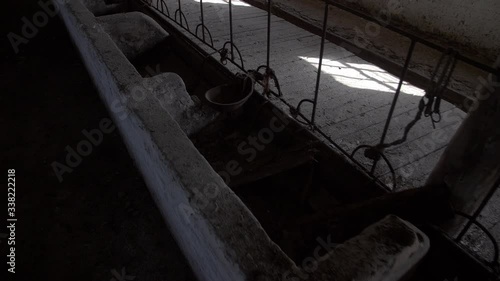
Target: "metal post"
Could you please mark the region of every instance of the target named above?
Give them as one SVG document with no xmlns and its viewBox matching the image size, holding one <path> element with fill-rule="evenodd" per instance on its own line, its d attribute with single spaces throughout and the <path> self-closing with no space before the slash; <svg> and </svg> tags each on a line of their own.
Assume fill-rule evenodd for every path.
<svg viewBox="0 0 500 281">
<path fill-rule="evenodd" d="M 268 0 L 268 15 L 267 22 L 268 20 L 267 27 L 267 61 L 267 69 L 269 69 L 270 65 L 270 43 L 271 37 L 270 39 L 271 30 L 270 25 L 271 27 L 271 12 L 272 0 Z"/>
<path fill-rule="evenodd" d="M 233 35 L 233 29 L 232 12 L 232 2 L 233 1 L 229 0 L 229 13 L 230 29 L 230 33 L 231 51 L 231 60 L 234 60 L 234 52 Z"/>
<path fill-rule="evenodd" d="M 203 0 L 200 0 L 200 8 L 201 16 L 202 32 L 202 38 L 204 42 L 205 40 L 205 32 L 204 15 L 203 4 Z"/>
<path fill-rule="evenodd" d="M 387 135 L 388 128 L 389 128 L 394 111 L 401 91 L 402 85 L 408 69 L 409 68 L 409 64 L 411 60 L 416 43 L 416 41 L 415 40 L 411 40 L 411 42 L 407 55 L 403 69 L 401 73 L 399 83 L 393 99 L 385 125 L 382 134 L 380 142 L 380 144 L 383 144 Z M 378 161 L 374 160 L 371 171 L 372 175 L 375 170 Z"/>
<path fill-rule="evenodd" d="M 324 18 L 323 23 L 323 31 L 321 41 L 320 53 L 318 69 L 316 83 L 314 100 L 313 107 L 311 122 L 313 125 L 315 122 L 315 118 L 319 89 L 321 73 L 322 62 L 324 53 L 324 47 L 327 30 L 328 12 L 329 8 L 329 4 L 325 2 Z"/>
</svg>

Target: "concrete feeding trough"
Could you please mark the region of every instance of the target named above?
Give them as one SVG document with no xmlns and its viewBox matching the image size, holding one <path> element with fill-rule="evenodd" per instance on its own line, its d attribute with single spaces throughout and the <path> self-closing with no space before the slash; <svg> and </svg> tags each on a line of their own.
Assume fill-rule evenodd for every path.
<svg viewBox="0 0 500 281">
<path fill-rule="evenodd" d="M 413 207 L 432 195 L 416 191 L 389 196 L 365 174 L 276 107 L 259 95 L 253 95 L 254 81 L 249 77 L 241 77 L 232 82 L 216 81 L 219 86 L 208 85 L 194 97 L 188 90 L 194 83 L 189 81 L 188 67 L 172 67 L 172 57 L 164 57 L 161 67 L 162 74 L 140 75 L 139 65 L 150 66 L 167 49 L 162 45 L 157 54 L 154 46 L 131 44 L 121 29 L 115 27 L 118 22 L 143 23 L 148 34 L 169 46 L 180 44 L 170 33 L 163 29 L 165 25 L 154 20 L 161 15 L 152 9 L 148 15 L 137 12 L 98 17 L 77 0 L 61 4 L 61 16 L 78 48 L 93 79 L 146 183 L 172 233 L 200 281 L 288 280 L 345 281 L 351 280 L 396 281 L 406 277 L 428 253 L 430 241 L 426 234 L 410 223 L 403 212 L 418 209 Z M 240 115 L 229 118 L 223 114 L 213 114 L 201 108 L 196 100 L 203 97 L 218 110 L 228 112 L 244 107 Z M 193 56 L 185 55 L 184 60 L 193 60 Z M 337 236 L 325 236 L 325 230 Z M 313 268 L 309 260 L 316 261 Z M 151 57 L 143 55 L 152 51 Z M 319 242 L 319 236 L 327 242 Z M 318 244 L 323 247 L 317 251 Z"/>
<path fill-rule="evenodd" d="M 208 102 L 216 109 L 224 112 L 228 112 L 233 111 L 243 106 L 248 100 L 253 93 L 254 87 L 254 82 L 252 78 L 248 76 L 243 77 L 239 78 L 231 84 L 226 84 L 214 87 L 209 90 L 205 93 L 205 97 Z"/>
</svg>

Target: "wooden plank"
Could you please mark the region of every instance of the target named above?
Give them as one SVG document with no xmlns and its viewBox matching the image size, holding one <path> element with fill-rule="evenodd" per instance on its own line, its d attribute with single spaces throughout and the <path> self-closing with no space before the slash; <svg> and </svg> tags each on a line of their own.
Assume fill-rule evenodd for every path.
<svg viewBox="0 0 500 281">
<path fill-rule="evenodd" d="M 371 224 L 390 214 L 394 214 L 402 218 L 416 222 L 440 222 L 452 218 L 454 215 L 453 209 L 449 201 L 450 194 L 447 186 L 443 185 L 437 185 L 405 190 L 380 196 L 356 203 L 343 205 L 333 205 L 328 209 L 323 212 L 312 215 L 304 216 L 297 220 L 297 225 L 305 226 L 310 225 L 340 224 L 350 226 L 355 224 L 356 231 L 359 231 Z"/>
</svg>

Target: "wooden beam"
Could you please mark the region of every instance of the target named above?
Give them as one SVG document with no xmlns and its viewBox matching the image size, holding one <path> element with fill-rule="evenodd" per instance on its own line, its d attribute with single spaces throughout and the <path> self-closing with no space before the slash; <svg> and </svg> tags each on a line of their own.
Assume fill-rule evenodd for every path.
<svg viewBox="0 0 500 281">
<path fill-rule="evenodd" d="M 240 175 L 236 176 L 232 178 L 230 183 L 230 187 L 234 188 L 254 182 L 265 178 L 285 172 L 297 167 L 310 163 L 314 160 L 314 150 L 304 150 L 297 152 L 289 152 L 285 153 L 281 156 L 266 165 L 260 165 L 255 169 L 247 169 Z"/>
<path fill-rule="evenodd" d="M 449 192 L 447 186 L 441 185 L 439 186 L 429 186 L 401 191 L 372 198 L 364 201 L 351 204 L 339 205 L 335 205 L 321 213 L 303 217 L 296 221 L 299 225 L 328 224 L 337 224 L 348 225 L 360 231 L 365 227 L 381 219 L 387 215 L 392 214 L 413 222 L 433 222 L 446 220 L 453 217 L 454 212 L 452 207 L 449 203 Z"/>
</svg>

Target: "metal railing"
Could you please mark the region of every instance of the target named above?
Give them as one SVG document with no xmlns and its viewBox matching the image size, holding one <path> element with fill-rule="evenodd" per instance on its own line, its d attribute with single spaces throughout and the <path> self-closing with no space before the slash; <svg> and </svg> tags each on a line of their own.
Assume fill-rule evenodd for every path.
<svg viewBox="0 0 500 281">
<path fill-rule="evenodd" d="M 384 149 L 405 142 L 407 134 L 415 124 L 422 116 L 431 117 L 434 123 L 440 121 L 439 105 L 442 97 L 440 95 L 447 87 L 458 60 L 484 71 L 496 74 L 497 70 L 463 55 L 455 50 L 444 47 L 398 28 L 389 24 L 383 27 L 410 39 L 410 44 L 401 71 L 397 88 L 394 94 L 379 142 L 375 145 L 361 144 L 349 153 L 338 144 L 327 134 L 318 127 L 316 121 L 316 116 L 326 38 L 328 33 L 328 23 L 329 7 L 333 6 L 353 14 L 368 21 L 377 23 L 377 20 L 363 13 L 331 0 L 323 0 L 325 4 L 322 23 L 318 68 L 313 99 L 302 99 L 295 107 L 282 97 L 277 77 L 271 66 L 271 18 L 273 7 L 272 0 L 268 0 L 265 7 L 267 12 L 267 27 L 266 62 L 257 68 L 257 72 L 263 69 L 264 82 L 260 84 L 264 86 L 266 94 L 273 96 L 288 107 L 292 116 L 299 122 L 320 135 L 356 165 L 389 191 L 395 191 L 397 186 L 395 172 L 390 161 L 384 154 Z M 396 105 L 417 44 L 421 44 L 442 53 L 442 57 L 438 63 L 429 81 L 432 94 L 427 93 L 420 101 L 417 114 L 412 122 L 407 125 L 403 137 L 390 143 L 386 143 L 387 133 L 390 127 Z M 245 69 L 243 56 L 233 40 L 233 26 L 232 1 L 228 0 L 229 23 L 229 40 L 224 42 L 221 48 L 214 47 L 214 39 L 205 21 L 203 0 L 199 0 L 200 22 L 196 27 L 194 32 L 190 29 L 189 24 L 182 10 L 181 0 L 177 0 L 178 7 L 172 17 L 169 11 L 165 0 L 135 0 L 157 11 L 196 38 L 214 52 L 205 54 L 207 57 L 216 53 L 220 55 L 220 63 L 224 64 L 230 62 L 243 72 L 247 73 L 252 70 Z M 493 266 L 498 263 L 499 249 L 497 241 L 478 220 L 480 214 L 491 198 L 498 187 L 498 182 L 488 194 L 476 212 L 471 215 L 461 213 L 457 215 L 465 217 L 468 221 L 454 242 L 459 243 L 474 224 L 481 229 L 493 243 L 494 256 L 492 261 L 484 261 L 488 265 Z M 381 160 L 386 162 L 392 174 L 393 185 L 391 189 L 374 174 L 377 164 Z M 372 165 L 369 170 L 355 158 L 356 153 L 364 148 L 366 157 L 372 160 Z M 301 106 L 305 103 L 312 103 L 312 111 L 310 117 L 301 112 Z M 271 79 L 275 82 L 277 91 L 272 90 L 268 86 Z"/>
</svg>

